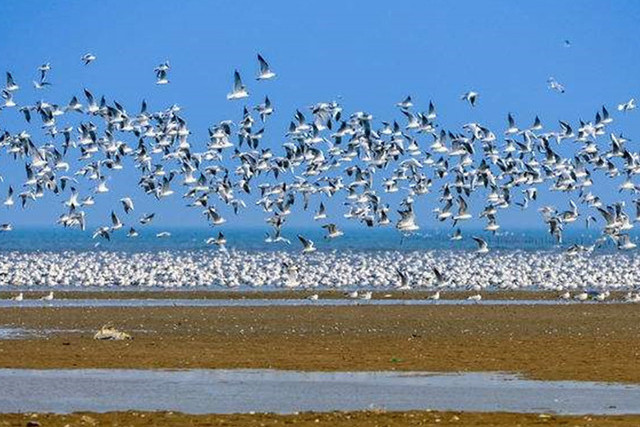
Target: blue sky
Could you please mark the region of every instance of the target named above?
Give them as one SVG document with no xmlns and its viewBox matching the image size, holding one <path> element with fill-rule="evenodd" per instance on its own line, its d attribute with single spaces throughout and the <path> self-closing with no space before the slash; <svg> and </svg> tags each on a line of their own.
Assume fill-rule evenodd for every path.
<svg viewBox="0 0 641 427">
<path fill-rule="evenodd" d="M 639 109 L 627 115 L 617 114 L 615 104 L 639 97 L 639 3 L 635 1 L 361 1 L 290 2 L 120 1 L 98 2 L 72 1 L 59 2 L 19 1 L 1 3 L 0 71 L 11 71 L 23 88 L 15 95 L 18 103 L 33 102 L 40 98 L 66 104 L 73 94 L 81 95 L 84 87 L 122 103 L 130 111 L 137 111 L 143 97 L 153 110 L 179 103 L 193 133 L 192 141 L 204 141 L 207 127 L 224 119 L 239 119 L 243 104 L 226 101 L 235 68 L 241 72 L 251 92 L 250 105 L 258 104 L 268 93 L 277 111 L 267 126 L 264 144 L 278 150 L 293 112 L 320 101 L 339 99 L 347 112 L 363 110 L 372 113 L 377 121 L 400 118 L 395 103 L 410 93 L 421 110 L 432 100 L 436 103 L 441 126 L 453 129 L 475 120 L 502 132 L 508 111 L 514 113 L 519 123 L 530 124 L 537 113 L 549 129 L 556 129 L 558 118 L 577 123 L 580 117 L 591 121 L 600 105 L 606 105 L 616 120 L 613 129 L 622 132 L 639 147 Z M 136 172 L 123 171 L 110 182 L 113 191 L 95 205 L 92 221 L 106 222 L 111 208 L 117 206 L 116 200 L 126 194 L 134 195 L 137 213 L 156 211 L 159 225 L 205 225 L 199 212 L 187 209 L 178 197 L 160 203 L 131 189 Z M 0 211 L 0 222 L 28 225 L 51 225 L 62 211 L 61 198 L 49 197 L 27 210 Z M 9 183 L 20 183 L 25 171 L 2 154 L 0 167 L 6 183 L 0 185 L 3 196 Z M 255 83 L 256 53 L 263 53 L 279 76 L 273 82 Z M 51 88 L 37 94 L 30 85 L 42 62 L 52 62 Z M 506 227 L 540 222 L 536 209 L 501 218 Z M 153 68 L 167 59 L 171 61 L 170 84 L 161 88 L 155 84 Z M 1 112 L 0 127 L 15 132 L 27 127 L 15 112 Z M 611 181 L 603 180 L 593 189 L 607 201 L 616 200 Z M 480 93 L 479 108 L 471 109 L 458 98 L 472 88 Z M 546 80 L 552 75 L 568 89 L 564 95 L 548 90 Z M 254 210 L 235 224 L 262 224 L 262 214 Z M 80 63 L 79 57 L 90 50 L 99 58 L 87 68 Z M 548 197 L 542 200 L 566 208 L 567 202 Z M 297 216 L 291 222 L 304 224 L 309 217 Z M 562 47 L 565 39 L 571 41 L 571 48 Z M 435 205 L 423 209 L 427 215 Z"/>
</svg>

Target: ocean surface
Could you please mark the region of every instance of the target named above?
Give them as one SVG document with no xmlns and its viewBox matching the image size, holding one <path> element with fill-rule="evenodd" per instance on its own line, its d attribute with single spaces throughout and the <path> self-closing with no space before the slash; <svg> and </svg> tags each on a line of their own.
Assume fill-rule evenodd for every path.
<svg viewBox="0 0 641 427">
<path fill-rule="evenodd" d="M 590 246 L 600 237 L 599 230 L 567 230 L 560 245 L 544 230 L 530 230 L 526 229 L 502 232 L 493 235 L 481 229 L 463 230 L 463 239 L 458 241 L 449 240 L 452 230 L 441 229 L 427 230 L 404 236 L 392 228 L 360 229 L 344 229 L 345 235 L 330 241 L 324 238 L 325 231 L 319 228 L 287 228 L 282 235 L 292 243 L 266 243 L 265 239 L 268 228 L 162 228 L 150 227 L 139 229 L 140 236 L 128 239 L 124 230 L 114 233 L 110 241 L 100 238 L 92 239 L 92 231 L 69 230 L 57 228 L 38 228 L 20 229 L 0 234 L 0 252 L 71 251 L 97 251 L 149 252 L 198 250 L 208 249 L 216 250 L 216 246 L 204 243 L 207 238 L 217 236 L 221 230 L 227 239 L 227 248 L 249 251 L 287 251 L 298 252 L 302 247 L 297 237 L 298 233 L 313 240 L 319 251 L 370 251 L 385 250 L 404 251 L 427 250 L 472 250 L 477 247 L 471 236 L 479 236 L 486 240 L 492 250 L 554 251 L 567 249 L 574 244 Z M 609 241 L 594 252 L 603 253 L 616 251 L 616 245 Z M 638 225 L 630 233 L 633 242 L 639 244 L 639 230 Z M 161 232 L 170 232 L 171 236 L 160 238 L 155 236 Z M 638 253 L 638 249 L 627 252 Z"/>
</svg>

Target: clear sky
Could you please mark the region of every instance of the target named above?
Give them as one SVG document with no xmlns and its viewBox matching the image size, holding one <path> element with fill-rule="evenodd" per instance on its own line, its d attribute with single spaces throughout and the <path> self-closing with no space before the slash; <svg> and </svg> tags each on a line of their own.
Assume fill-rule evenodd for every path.
<svg viewBox="0 0 641 427">
<path fill-rule="evenodd" d="M 11 71 L 22 88 L 16 95 L 17 103 L 33 102 L 41 98 L 65 104 L 85 87 L 122 103 L 130 111 L 138 111 L 141 99 L 147 99 L 151 109 L 162 109 L 174 103 L 180 105 L 193 133 L 192 141 L 204 141 L 207 127 L 224 119 L 239 120 L 243 103 L 231 103 L 224 98 L 231 88 L 233 69 L 239 69 L 250 89 L 250 105 L 256 105 L 268 93 L 277 111 L 268 124 L 263 144 L 278 150 L 294 111 L 320 101 L 340 100 L 347 113 L 362 110 L 372 113 L 376 121 L 400 118 L 395 103 L 411 93 L 419 110 L 425 110 L 431 99 L 436 104 L 441 125 L 455 130 L 471 120 L 487 124 L 498 134 L 505 129 L 507 112 L 514 113 L 518 122 L 528 126 L 537 113 L 549 129 L 558 129 L 557 119 L 578 123 L 578 119 L 593 120 L 595 111 L 605 104 L 616 119 L 613 128 L 631 138 L 630 147 L 639 147 L 639 109 L 625 116 L 615 111 L 617 104 L 639 96 L 639 1 L 380 1 L 266 2 L 244 1 L 66 1 L 7 1 L 0 3 L 0 71 Z M 104 223 L 112 206 L 125 194 L 135 195 L 137 213 L 157 211 L 159 225 L 205 225 L 199 212 L 185 208 L 179 197 L 159 203 L 131 189 L 135 172 L 124 170 L 110 184 L 113 191 L 93 208 Z M 51 225 L 62 211 L 61 199 L 50 196 L 26 210 L 0 211 L 0 222 L 28 225 Z M 9 183 L 18 184 L 25 178 L 22 163 L 15 164 L 2 152 L 0 170 L 6 181 L 0 185 L 2 198 Z M 257 51 L 264 55 L 278 74 L 274 81 L 255 83 Z M 39 93 L 31 87 L 38 65 L 50 61 L 52 87 Z M 15 112 L 0 112 L 0 128 L 17 132 L 27 127 Z M 508 226 L 540 221 L 535 208 L 518 215 L 507 215 L 501 221 Z M 155 86 L 154 67 L 165 60 L 171 61 L 170 85 Z M 467 89 L 480 92 L 479 106 L 473 110 L 458 99 Z M 615 187 L 597 182 L 594 192 L 603 193 L 606 200 L 616 200 Z M 552 75 L 567 88 L 565 95 L 549 90 L 545 81 Z M 262 214 L 255 209 L 238 224 L 261 224 Z M 99 58 L 87 68 L 80 63 L 80 56 L 89 51 Z M 563 47 L 564 40 L 570 40 L 571 47 Z"/>
</svg>

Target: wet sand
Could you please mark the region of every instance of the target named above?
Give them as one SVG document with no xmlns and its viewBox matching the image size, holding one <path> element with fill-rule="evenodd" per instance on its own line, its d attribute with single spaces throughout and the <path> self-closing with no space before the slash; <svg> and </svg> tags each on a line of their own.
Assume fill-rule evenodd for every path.
<svg viewBox="0 0 641 427">
<path fill-rule="evenodd" d="M 110 425 L 131 426 L 169 425 L 174 426 L 224 426 L 228 427 L 289 425 L 300 426 L 335 426 L 339 427 L 358 426 L 487 426 L 531 426 L 554 425 L 589 426 L 609 427 L 614 426 L 634 426 L 639 424 L 639 416 L 558 416 L 543 414 L 477 413 L 418 411 L 397 412 L 375 411 L 316 413 L 304 413 L 293 415 L 260 414 L 210 415 L 189 415 L 172 412 L 131 412 L 93 413 L 79 413 L 67 415 L 41 414 L 0 414 L 0 426 L 24 426 L 31 421 L 33 426 L 49 426 L 53 427 Z"/>
<path fill-rule="evenodd" d="M 9 368 L 264 368 L 324 371 L 328 370 L 497 371 L 516 372 L 535 379 L 611 381 L 639 383 L 639 306 L 635 304 L 576 304 L 561 306 L 414 306 L 278 307 L 209 307 L 25 308 L 13 307 L 0 309 L 0 326 L 47 332 L 39 336 L 26 335 L 23 339 L 0 340 L 0 367 Z M 107 322 L 132 335 L 133 341 L 93 341 L 93 333 Z"/>
</svg>

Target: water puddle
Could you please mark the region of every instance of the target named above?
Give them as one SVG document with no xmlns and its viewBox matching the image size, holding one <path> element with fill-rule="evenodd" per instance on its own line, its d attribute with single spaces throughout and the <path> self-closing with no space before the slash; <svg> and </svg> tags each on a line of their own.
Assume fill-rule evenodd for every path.
<svg viewBox="0 0 641 427">
<path fill-rule="evenodd" d="M 262 370 L 116 370 L 108 369 L 42 370 L 0 369 L 0 412 L 49 412 L 66 413 L 76 411 L 170 410 L 191 413 L 233 413 L 264 412 L 289 413 L 304 411 L 360 410 L 369 409 L 404 410 L 423 409 L 469 411 L 497 411 L 568 414 L 639 414 L 639 386 L 631 385 L 587 382 L 526 380 L 514 375 L 497 373 L 476 373 L 442 374 L 402 372 L 309 372 Z"/>
<path fill-rule="evenodd" d="M 342 306 L 365 305 L 486 305 L 559 305 L 582 304 L 596 304 L 595 300 L 586 302 L 553 300 L 483 300 L 479 301 L 463 300 L 440 300 L 436 301 L 424 299 L 391 299 L 369 300 L 334 299 L 321 299 L 314 301 L 306 299 L 61 299 L 50 301 L 43 301 L 34 299 L 18 302 L 11 300 L 0 300 L 0 308 L 15 307 L 160 307 L 252 307 L 275 306 Z M 609 302 L 601 302 L 598 304 L 606 304 Z"/>
<path fill-rule="evenodd" d="M 28 337 L 32 335 L 31 331 L 22 328 L 4 327 L 0 327 L 0 340 L 11 339 L 17 339 L 24 338 Z"/>
</svg>

